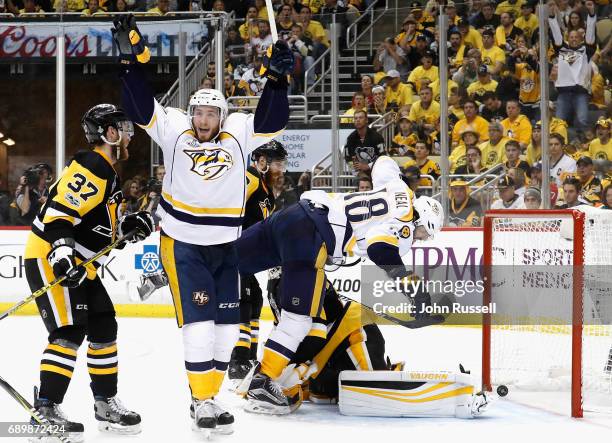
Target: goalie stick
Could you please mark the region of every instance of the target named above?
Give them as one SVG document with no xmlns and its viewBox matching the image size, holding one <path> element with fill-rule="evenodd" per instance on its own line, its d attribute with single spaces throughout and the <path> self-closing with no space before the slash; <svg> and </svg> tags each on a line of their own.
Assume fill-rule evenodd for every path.
<svg viewBox="0 0 612 443">
<path fill-rule="evenodd" d="M 391 316 L 383 312 L 377 312 L 371 307 L 361 302 L 344 295 L 338 294 L 339 298 L 345 301 L 355 302 L 368 310 L 374 314 L 393 323 L 410 329 L 416 329 L 443 323 L 446 319 L 441 315 L 437 315 L 427 316 L 423 318 L 412 320 L 402 320 Z"/>
<path fill-rule="evenodd" d="M 6 381 L 0 376 L 0 386 L 14 399 L 19 403 L 38 424 L 43 425 L 50 425 L 50 423 L 45 417 L 38 413 L 34 407 L 17 391 Z M 47 436 L 58 438 L 61 442 L 68 443 L 70 442 L 69 438 L 62 435 L 56 435 L 48 430 L 46 432 Z"/>
<path fill-rule="evenodd" d="M 11 315 L 24 306 L 47 292 L 52 288 L 64 281 L 67 277 L 67 275 L 63 275 L 58 277 L 33 293 L 20 302 L 19 302 L 0 315 L 0 320 L 2 320 L 10 315 Z M 129 232 L 125 235 L 119 238 L 85 261 L 81 263 L 78 267 L 85 267 L 109 252 L 121 243 L 130 238 L 137 232 L 134 230 Z"/>
</svg>

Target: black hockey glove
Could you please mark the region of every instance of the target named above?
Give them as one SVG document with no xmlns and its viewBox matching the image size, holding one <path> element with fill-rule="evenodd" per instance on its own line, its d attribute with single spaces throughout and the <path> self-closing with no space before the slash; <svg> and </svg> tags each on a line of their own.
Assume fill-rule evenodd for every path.
<svg viewBox="0 0 612 443">
<path fill-rule="evenodd" d="M 263 64 L 266 70 L 265 75 L 267 78 L 275 82 L 282 82 L 289 75 L 293 73 L 294 66 L 295 62 L 293 53 L 289 48 L 286 42 L 282 40 L 278 40 L 268 51 L 268 53 L 264 58 Z"/>
<path fill-rule="evenodd" d="M 117 17 L 113 22 L 114 27 L 111 30 L 113 38 L 116 43 L 119 50 L 121 63 L 132 64 L 136 61 L 140 63 L 147 63 L 150 58 L 150 53 L 149 49 L 145 44 L 141 34 L 136 24 L 135 17 L 131 14 Z"/>
<path fill-rule="evenodd" d="M 75 241 L 71 238 L 64 238 L 54 241 L 51 250 L 47 256 L 47 259 L 53 270 L 54 275 L 58 277 L 66 275 L 66 279 L 59 284 L 69 288 L 77 287 L 82 283 L 86 277 L 86 271 L 85 267 L 78 267 L 76 261 L 74 253 Z"/>
<path fill-rule="evenodd" d="M 132 231 L 135 230 L 135 234 L 126 240 L 131 243 L 134 243 L 143 240 L 151 234 L 155 228 L 154 221 L 150 213 L 146 211 L 140 211 L 138 212 L 126 215 L 120 218 L 118 222 L 118 232 L 119 236 L 123 236 Z"/>
</svg>

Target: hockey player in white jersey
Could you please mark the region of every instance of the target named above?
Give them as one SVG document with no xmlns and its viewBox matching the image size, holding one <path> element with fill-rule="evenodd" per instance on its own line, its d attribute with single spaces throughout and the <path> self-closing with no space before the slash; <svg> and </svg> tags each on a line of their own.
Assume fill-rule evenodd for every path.
<svg viewBox="0 0 612 443">
<path fill-rule="evenodd" d="M 234 113 L 228 116 L 228 107 L 222 92 L 212 89 L 200 89 L 191 97 L 187 114 L 178 109 L 162 107 L 154 98 L 153 93 L 139 65 L 148 61 L 149 53 L 132 16 L 124 16 L 114 22 L 113 34 L 120 52 L 122 64 L 123 105 L 131 119 L 144 129 L 163 150 L 166 171 L 158 213 L 161 217 L 161 261 L 168 278 L 176 313 L 177 322 L 183 333 L 185 365 L 192 397 L 193 428 L 198 431 L 230 433 L 234 417 L 213 400 L 221 386 L 233 347 L 238 338 L 239 308 L 238 260 L 234 242 L 240 235 L 244 216 L 247 187 L 245 177 L 250 152 L 279 134 L 288 122 L 287 76 L 293 69 L 293 56 L 284 43 L 280 41 L 272 48 L 265 64 L 265 74 L 268 80 L 255 114 Z"/>
<path fill-rule="evenodd" d="M 299 399 L 286 395 L 276 381 L 313 325 L 312 318 L 320 316 L 324 299 L 325 263 L 341 263 L 347 255 L 367 256 L 393 279 L 410 276 L 400 257 L 409 251 L 414 240 L 427 240 L 442 228 L 444 213 L 439 202 L 428 197 L 415 198 L 408 186 L 400 177 L 400 170 L 394 160 L 386 156 L 376 158 L 372 148 L 364 147 L 356 150 L 357 157 L 371 165 L 374 189 L 368 192 L 341 194 L 328 194 L 322 191 L 310 191 L 302 194 L 301 201 L 277 213 L 246 230 L 237 242 L 240 272 L 253 273 L 282 265 L 280 304 L 281 312 L 280 321 L 265 343 L 261 366 L 252 378 L 247 394 L 247 410 L 260 413 L 287 414 L 299 405 Z M 418 290 L 413 299 L 416 306 L 415 312 L 422 312 L 422 306 L 430 303 L 429 294 Z M 417 321 L 426 314 L 414 314 Z"/>
</svg>

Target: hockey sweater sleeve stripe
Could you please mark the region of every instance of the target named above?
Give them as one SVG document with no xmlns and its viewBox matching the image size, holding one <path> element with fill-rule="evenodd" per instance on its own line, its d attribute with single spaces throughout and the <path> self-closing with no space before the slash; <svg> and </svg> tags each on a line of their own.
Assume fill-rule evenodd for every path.
<svg viewBox="0 0 612 443">
<path fill-rule="evenodd" d="M 289 120 L 289 105 L 286 82 L 284 86 L 277 85 L 274 81 L 268 80 L 265 86 L 258 104 L 254 117 L 254 132 L 257 134 L 270 134 L 275 133 L 285 128 Z"/>
<path fill-rule="evenodd" d="M 122 84 L 122 104 L 125 111 L 134 123 L 145 126 L 149 124 L 154 114 L 154 95 L 149 83 L 141 67 L 136 64 L 131 65 L 122 65 L 123 71 L 120 77 Z"/>
</svg>

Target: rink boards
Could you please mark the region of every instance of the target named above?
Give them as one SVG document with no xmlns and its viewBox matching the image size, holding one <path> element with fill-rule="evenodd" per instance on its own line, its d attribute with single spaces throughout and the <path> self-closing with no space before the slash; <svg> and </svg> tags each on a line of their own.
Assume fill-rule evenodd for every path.
<svg viewBox="0 0 612 443">
<path fill-rule="evenodd" d="M 154 272 L 162 268 L 158 254 L 159 233 L 154 233 L 151 237 L 142 242 L 127 245 L 123 250 L 112 251 L 106 263 L 98 272 L 111 296 L 119 316 L 156 317 L 174 317 L 174 311 L 169 290 L 165 288 L 157 291 L 145 302 L 139 301 L 136 289 L 143 273 Z M 415 244 L 404 260 L 407 265 L 416 265 L 419 272 L 446 269 L 455 269 L 459 272 L 472 273 L 482 262 L 482 228 L 445 228 L 433 241 Z M 30 228 L 2 227 L 0 231 L 0 311 L 6 310 L 15 302 L 23 299 L 31 293 L 25 277 L 23 253 Z M 327 270 L 327 276 L 339 292 L 353 298 L 361 298 L 361 276 L 364 266 L 373 266 L 368 260 L 354 266 Z M 31 304 L 20 310 L 21 314 L 33 314 L 37 313 L 35 304 Z M 265 295 L 267 272 L 261 272 L 257 276 Z M 263 319 L 271 319 L 271 314 L 266 299 L 264 302 Z M 347 263 L 355 262 L 355 258 L 348 258 Z"/>
</svg>

